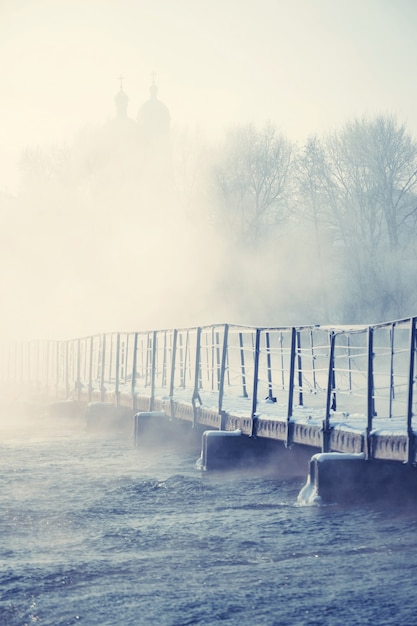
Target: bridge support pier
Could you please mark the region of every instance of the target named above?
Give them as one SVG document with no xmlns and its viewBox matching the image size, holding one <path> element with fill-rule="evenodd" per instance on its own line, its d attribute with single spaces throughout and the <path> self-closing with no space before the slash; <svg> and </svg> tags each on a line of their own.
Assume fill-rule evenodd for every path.
<svg viewBox="0 0 417 626">
<path fill-rule="evenodd" d="M 140 412 L 134 415 L 134 446 L 137 447 L 142 443 L 145 438 L 149 440 L 150 436 L 159 440 L 163 439 L 163 432 L 168 421 L 168 418 L 164 412 L 152 411 Z"/>
<path fill-rule="evenodd" d="M 52 417 L 61 418 L 59 417 L 72 418 L 82 416 L 83 414 L 84 405 L 82 403 L 72 399 L 68 399 L 64 400 L 54 401 L 49 404 L 47 408 L 48 414 Z"/>
<path fill-rule="evenodd" d="M 364 453 L 350 454 L 331 452 L 312 455 L 310 462 L 309 472 L 306 483 L 299 493 L 298 500 L 300 504 L 331 503 L 374 502 L 380 500 L 395 500 L 400 502 L 414 497 L 417 487 L 417 468 L 389 461 L 366 460 Z"/>
<path fill-rule="evenodd" d="M 231 431 L 215 430 L 207 430 L 203 432 L 201 446 L 201 456 L 197 463 L 200 469 L 207 470 L 219 470 L 234 467 L 241 462 L 245 453 L 244 439 L 240 429 Z"/>
<path fill-rule="evenodd" d="M 193 428 L 191 423 L 170 418 L 166 413 L 158 411 L 145 411 L 134 414 L 134 429 L 133 438 L 135 447 L 139 447 L 145 445 L 149 448 L 151 446 L 173 446 L 186 449 L 190 448 L 194 450 L 198 449 L 202 433 L 202 428 L 197 426 Z"/>
<path fill-rule="evenodd" d="M 203 470 L 223 470 L 255 468 L 282 478 L 304 477 L 313 448 L 305 446 L 295 446 L 290 449 L 285 446 L 284 442 L 260 437 L 252 437 L 242 434 L 241 429 L 231 431 L 219 430 L 207 430 L 203 432 L 201 446 L 201 456 L 197 463 L 198 467 Z"/>
</svg>

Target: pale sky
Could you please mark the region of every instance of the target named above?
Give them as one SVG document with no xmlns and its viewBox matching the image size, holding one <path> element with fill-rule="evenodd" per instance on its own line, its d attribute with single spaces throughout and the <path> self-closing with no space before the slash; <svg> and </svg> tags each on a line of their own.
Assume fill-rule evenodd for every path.
<svg viewBox="0 0 417 626">
<path fill-rule="evenodd" d="M 417 136 L 417 43 L 417 0 L 0 0 L 1 105 L 0 130 L 0 190 L 14 190 L 16 160 L 24 147 L 72 140 L 75 133 L 86 124 L 101 125 L 115 114 L 113 97 L 119 89 L 118 75 L 124 74 L 124 88 L 130 99 L 128 113 L 135 119 L 139 107 L 148 98 L 151 75 L 155 71 L 160 98 L 169 108 L 173 125 L 197 127 L 209 137 L 220 137 L 225 129 L 237 123 L 253 122 L 260 125 L 271 119 L 288 138 L 302 141 L 310 134 L 336 129 L 353 116 L 392 112 Z"/>
</svg>

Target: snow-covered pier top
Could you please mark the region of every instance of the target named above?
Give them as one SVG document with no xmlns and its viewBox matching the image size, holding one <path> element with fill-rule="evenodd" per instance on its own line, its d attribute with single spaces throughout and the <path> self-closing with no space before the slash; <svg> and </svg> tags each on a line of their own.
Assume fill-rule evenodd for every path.
<svg viewBox="0 0 417 626">
<path fill-rule="evenodd" d="M 0 376 L 3 384 L 30 388 L 47 395 L 51 401 L 64 400 L 90 406 L 87 414 L 97 421 L 104 403 L 124 419 L 132 420 L 132 414 L 157 412 L 176 422 L 204 430 L 237 431 L 245 438 L 283 442 L 285 449 L 306 446 L 318 452 L 360 455 L 361 459 L 395 461 L 413 468 L 417 461 L 415 371 L 417 317 L 381 324 L 351 327 L 314 326 L 259 328 L 225 324 L 200 327 L 139 332 L 118 332 L 63 341 L 46 340 L 14 344 L 2 348 Z"/>
</svg>

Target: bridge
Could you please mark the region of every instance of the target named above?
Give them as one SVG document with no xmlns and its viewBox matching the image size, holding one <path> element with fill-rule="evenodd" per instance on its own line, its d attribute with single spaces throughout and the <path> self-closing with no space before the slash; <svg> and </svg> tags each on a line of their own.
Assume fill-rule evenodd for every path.
<svg viewBox="0 0 417 626">
<path fill-rule="evenodd" d="M 234 459 L 242 461 L 257 444 L 261 455 L 267 450 L 306 452 L 311 458 L 309 480 L 316 493 L 325 491 L 329 472 L 348 465 L 362 476 L 367 472 L 384 480 L 398 472 L 401 483 L 417 475 L 415 367 L 417 316 L 382 324 L 354 326 L 308 326 L 263 328 L 224 324 L 178 329 L 109 333 L 67 340 L 50 340 L 19 342 L 3 346 L 0 367 L 0 381 L 5 387 L 30 390 L 65 408 L 85 407 L 88 425 L 131 423 L 134 415 L 136 444 L 146 424 L 158 424 L 158 431 L 166 426 L 192 429 L 202 435 L 202 465 L 204 469 L 218 468 Z"/>
</svg>

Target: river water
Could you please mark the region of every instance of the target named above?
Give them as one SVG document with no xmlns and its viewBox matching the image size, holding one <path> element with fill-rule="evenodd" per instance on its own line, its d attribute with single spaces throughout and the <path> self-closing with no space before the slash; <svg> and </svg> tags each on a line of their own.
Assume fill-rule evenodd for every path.
<svg viewBox="0 0 417 626">
<path fill-rule="evenodd" d="M 212 474 L 198 471 L 195 465 L 198 454 L 192 450 L 181 451 L 167 446 L 153 449 L 134 448 L 129 435 L 87 433 L 82 420 L 23 420 L 4 414 L 1 423 L 0 560 L 0 622 L 1 626 L 121 625 L 157 625 L 182 626 L 194 624 L 267 625 L 408 625 L 416 624 L 417 508 L 384 505 L 338 506 L 298 506 L 296 498 L 304 480 L 284 481 L 275 476 L 258 473 Z"/>
</svg>

